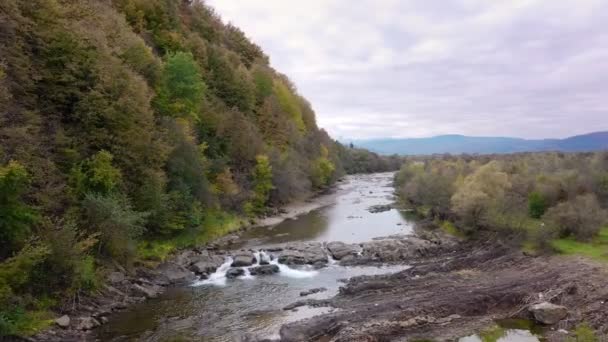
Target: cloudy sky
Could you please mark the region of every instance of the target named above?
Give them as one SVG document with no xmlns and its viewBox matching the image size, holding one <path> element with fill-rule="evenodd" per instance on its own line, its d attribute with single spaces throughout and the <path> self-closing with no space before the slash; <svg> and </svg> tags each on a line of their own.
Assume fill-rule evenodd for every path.
<svg viewBox="0 0 608 342">
<path fill-rule="evenodd" d="M 593 131 L 608 130 L 608 1 L 602 0 L 409 0 L 207 0 L 223 18 L 239 27 L 270 56 L 272 65 L 292 79 L 302 95 L 313 104 L 320 125 L 336 138 L 417 137 L 451 133 L 482 136 L 514 136 L 528 138 L 562 137 Z"/>
</svg>

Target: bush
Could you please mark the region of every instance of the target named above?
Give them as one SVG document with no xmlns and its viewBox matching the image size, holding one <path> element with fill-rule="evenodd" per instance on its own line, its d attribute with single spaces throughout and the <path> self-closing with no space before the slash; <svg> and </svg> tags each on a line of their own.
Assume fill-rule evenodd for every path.
<svg viewBox="0 0 608 342">
<path fill-rule="evenodd" d="M 572 200 L 566 201 L 548 209 L 542 219 L 549 228 L 555 230 L 562 237 L 572 236 L 579 240 L 586 241 L 591 239 L 596 236 L 605 222 L 607 215 L 605 210 L 601 208 L 596 198 L 593 194 L 587 194 L 578 196 Z"/>
<path fill-rule="evenodd" d="M 83 203 L 85 221 L 91 231 L 100 233 L 100 249 L 111 257 L 124 263 L 129 262 L 131 259 L 135 250 L 135 241 L 144 231 L 143 223 L 148 213 L 135 212 L 132 208 L 127 198 L 123 195 L 115 194 L 109 195 L 87 194 Z"/>
</svg>

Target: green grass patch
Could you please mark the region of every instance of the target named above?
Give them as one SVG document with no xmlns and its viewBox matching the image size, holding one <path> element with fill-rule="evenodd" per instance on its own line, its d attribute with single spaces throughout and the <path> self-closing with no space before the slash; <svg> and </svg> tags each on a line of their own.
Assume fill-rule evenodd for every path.
<svg viewBox="0 0 608 342">
<path fill-rule="evenodd" d="M 178 250 L 202 245 L 214 239 L 225 235 L 242 227 L 246 222 L 246 220 L 235 215 L 220 211 L 213 211 L 207 213 L 202 224 L 198 229 L 184 232 L 176 236 L 170 238 L 141 241 L 138 246 L 138 258 L 141 261 L 153 261 L 162 262 L 173 253 Z"/>
<path fill-rule="evenodd" d="M 460 238 L 464 238 L 466 237 L 464 233 L 457 228 L 452 222 L 448 221 L 443 221 L 440 226 L 440 229 L 445 233 L 452 236 Z"/>
<path fill-rule="evenodd" d="M 583 242 L 577 241 L 572 238 L 557 239 L 552 241 L 551 245 L 558 253 L 566 255 L 579 255 L 591 258 L 591 259 L 608 262 L 608 227 L 604 227 L 596 238 L 590 242 Z"/>
<path fill-rule="evenodd" d="M 43 310 L 27 311 L 20 308 L 15 308 L 5 311 L 0 311 L 0 340 L 2 336 L 11 336 L 9 335 L 25 337 L 34 335 L 44 330 L 53 324 L 54 320 L 53 314 L 49 311 Z"/>
</svg>

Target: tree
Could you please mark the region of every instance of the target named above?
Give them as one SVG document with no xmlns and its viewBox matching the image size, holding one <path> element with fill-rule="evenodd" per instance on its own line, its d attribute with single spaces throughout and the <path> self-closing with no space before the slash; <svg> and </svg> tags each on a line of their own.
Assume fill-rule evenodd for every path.
<svg viewBox="0 0 608 342">
<path fill-rule="evenodd" d="M 71 173 L 71 177 L 72 185 L 77 195 L 82 196 L 88 193 L 109 194 L 115 190 L 122 181 L 122 175 L 120 170 L 113 166 L 113 154 L 102 150 L 97 153 L 73 169 Z"/>
<path fill-rule="evenodd" d="M 177 52 L 166 57 L 165 63 L 163 68 L 155 102 L 158 109 L 162 114 L 173 117 L 191 118 L 198 120 L 199 118 L 202 101 L 206 87 L 202 80 L 201 73 L 198 66 L 191 53 Z"/>
<path fill-rule="evenodd" d="M 464 179 L 464 184 L 458 188 L 451 200 L 453 210 L 462 220 L 467 227 L 464 229 L 476 229 L 483 225 L 488 223 L 488 215 L 491 209 L 495 209 L 503 198 L 505 192 L 510 186 L 509 178 L 507 174 L 501 171 L 497 162 L 493 161 L 482 166 L 473 173 Z"/>
<path fill-rule="evenodd" d="M 265 155 L 258 155 L 256 158 L 256 164 L 252 174 L 253 190 L 252 198 L 247 204 L 245 210 L 250 216 L 263 214 L 265 210 L 265 207 L 270 195 L 270 191 L 273 189 L 272 178 L 272 169 L 268 157 Z"/>
<path fill-rule="evenodd" d="M 5 166 L 0 168 L 0 246 L 0 260 L 10 255 L 22 246 L 30 232 L 30 229 L 37 220 L 36 212 L 24 202 L 24 194 L 29 181 L 29 177 L 27 172 L 23 166 L 17 162 L 11 161 Z"/>
<path fill-rule="evenodd" d="M 535 191 L 529 194 L 528 199 L 528 211 L 530 217 L 538 219 L 542 217 L 545 212 L 547 208 L 547 204 L 545 199 L 541 193 Z"/>
</svg>

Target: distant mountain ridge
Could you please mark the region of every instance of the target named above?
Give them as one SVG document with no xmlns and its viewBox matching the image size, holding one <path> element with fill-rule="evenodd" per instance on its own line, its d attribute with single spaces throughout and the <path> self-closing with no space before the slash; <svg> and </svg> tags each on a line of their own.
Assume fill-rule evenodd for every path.
<svg viewBox="0 0 608 342">
<path fill-rule="evenodd" d="M 476 137 L 460 135 L 443 135 L 425 138 L 404 138 L 360 140 L 353 141 L 354 146 L 365 148 L 381 154 L 422 155 L 447 153 L 452 154 L 483 154 L 529 152 L 550 151 L 576 152 L 608 150 L 608 131 L 603 131 L 574 136 L 562 139 L 527 139 L 507 137 Z"/>
</svg>

